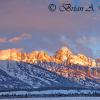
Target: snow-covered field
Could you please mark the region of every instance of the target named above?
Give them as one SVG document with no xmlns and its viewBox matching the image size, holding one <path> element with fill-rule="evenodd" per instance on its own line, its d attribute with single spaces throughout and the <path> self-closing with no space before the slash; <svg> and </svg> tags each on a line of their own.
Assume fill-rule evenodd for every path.
<svg viewBox="0 0 100 100">
<path fill-rule="evenodd" d="M 79 93 L 78 94 L 82 93 L 85 94 L 83 93 L 87 94 L 90 93 L 91 95 L 94 91 L 95 93 L 95 91 L 85 90 L 78 91 L 74 90 L 68 90 L 70 91 L 62 90 L 48 90 L 50 91 L 46 90 L 48 91 L 39 91 L 41 92 L 37 91 L 31 92 L 22 91 L 18 92 L 20 91 L 16 92 L 12 91 L 14 92 L 1 92 L 0 95 L 4 94 L 3 95 L 9 94 L 10 95 L 14 95 L 14 94 L 18 95 L 23 94 L 21 95 L 30 94 L 32 95 L 33 94 L 60 94 L 58 93 L 63 94 Z M 6 99 L 0 99 L 1 100 L 100 100 L 99 96 L 98 98 L 92 97 L 40 97 L 34 98 L 36 97 L 30 98 L 32 97 L 28 98 L 19 98 L 13 97 L 15 98 L 8 98 L 10 99 L 4 98 Z M 97 93 L 100 93 L 100 91 L 96 91 Z"/>
<path fill-rule="evenodd" d="M 5 94 L 13 95 L 14 94 L 19 95 L 22 94 L 20 95 L 31 94 L 29 95 L 35 94 L 39 94 L 37 95 L 42 94 L 76 94 L 74 93 L 81 94 L 93 94 L 95 92 L 100 94 L 100 90 L 47 90 L 43 91 L 34 91 L 30 92 L 24 91 L 20 91 L 6 92 L 0 92 L 0 95 L 7 95 Z"/>
<path fill-rule="evenodd" d="M 100 100 L 100 98 L 98 97 L 63 97 L 59 98 L 27 98 L 25 99 L 26 98 L 19 99 L 21 98 L 13 99 L 0 99 L 3 100 Z"/>
</svg>

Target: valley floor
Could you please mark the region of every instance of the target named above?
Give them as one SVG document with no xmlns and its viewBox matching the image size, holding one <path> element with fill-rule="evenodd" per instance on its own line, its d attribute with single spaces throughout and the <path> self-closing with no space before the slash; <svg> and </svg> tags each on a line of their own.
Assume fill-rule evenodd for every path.
<svg viewBox="0 0 100 100">
<path fill-rule="evenodd" d="M 46 90 L 42 91 L 29 91 L 31 92 L 27 91 L 18 91 L 4 92 L 0 92 L 0 99 L 5 99 L 3 98 L 7 99 L 8 98 L 13 100 L 15 98 L 37 98 L 37 99 L 38 100 L 38 98 L 44 98 L 45 97 L 46 98 L 50 97 L 49 98 L 55 97 L 53 98 L 60 97 L 58 98 L 63 97 L 100 97 L 100 90 Z"/>
<path fill-rule="evenodd" d="M 9 99 L 0 99 L 3 100 L 100 100 L 100 98 L 98 97 L 62 97 L 58 98 L 21 98 Z"/>
</svg>

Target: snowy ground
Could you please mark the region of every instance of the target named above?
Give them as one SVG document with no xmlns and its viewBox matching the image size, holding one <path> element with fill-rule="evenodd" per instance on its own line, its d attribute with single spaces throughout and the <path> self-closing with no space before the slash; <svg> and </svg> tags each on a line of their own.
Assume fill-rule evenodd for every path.
<svg viewBox="0 0 100 100">
<path fill-rule="evenodd" d="M 4 92 L 0 92 L 0 95 L 4 94 L 3 95 L 9 94 L 10 95 L 16 94 L 17 95 L 18 95 L 22 94 L 21 95 L 29 94 L 33 95 L 31 94 L 37 94 L 35 95 L 40 94 L 60 94 L 58 93 L 63 94 L 73 94 L 78 93 L 79 95 L 82 94 L 93 94 L 95 92 L 100 94 L 100 90 L 47 90 L 43 91 L 34 91 L 30 92 L 24 91 L 18 91 Z"/>
<path fill-rule="evenodd" d="M 76 98 L 78 97 L 71 97 L 72 98 L 67 97 L 63 97 L 59 96 L 58 99 L 56 95 L 54 98 L 51 96 L 52 97 L 48 96 L 45 96 L 45 99 L 44 96 L 45 95 L 51 95 L 55 94 L 54 95 L 61 93 L 59 94 L 65 94 L 70 95 L 71 93 L 71 96 L 73 96 L 73 94 L 77 93 L 78 95 L 83 94 L 93 94 L 95 92 L 100 94 L 100 90 L 95 90 L 97 91 L 93 90 L 47 90 L 43 91 L 33 91 L 29 92 L 25 91 L 19 91 L 5 92 L 0 92 L 0 96 L 1 96 L 0 100 L 67 100 L 67 99 L 70 100 L 100 100 L 100 98 L 96 98 L 92 97 L 92 98 L 85 97 L 79 98 L 81 97 Z M 35 96 L 29 96 L 27 96 L 31 98 L 20 98 L 21 97 L 17 95 L 20 95 L 21 94 L 23 96 L 25 96 L 25 94 L 33 95 L 37 95 Z M 7 95 L 8 93 L 11 97 L 8 99 L 7 98 L 6 94 Z M 4 95 L 6 95 L 3 97 L 6 99 L 1 99 L 3 94 Z M 12 97 L 15 93 L 16 95 L 17 96 Z M 20 97 L 18 98 L 15 97 Z M 33 99 L 32 97 L 33 97 L 34 97 Z M 36 99 L 35 97 L 37 97 Z M 42 96 L 39 96 L 40 95 Z"/>
<path fill-rule="evenodd" d="M 30 98 L 24 99 L 26 98 L 20 99 L 21 98 L 17 99 L 0 99 L 1 100 L 100 100 L 100 98 L 98 97 L 63 97 L 59 98 Z"/>
</svg>

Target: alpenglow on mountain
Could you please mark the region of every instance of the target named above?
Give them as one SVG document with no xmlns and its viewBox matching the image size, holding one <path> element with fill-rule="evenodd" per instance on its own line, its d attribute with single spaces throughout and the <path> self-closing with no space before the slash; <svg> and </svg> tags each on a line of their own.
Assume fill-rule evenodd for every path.
<svg viewBox="0 0 100 100">
<path fill-rule="evenodd" d="M 96 63 L 94 59 L 89 58 L 82 54 L 78 54 L 76 55 L 71 52 L 71 50 L 65 47 L 63 47 L 57 51 L 56 52 L 53 56 L 49 56 L 46 52 L 42 51 L 33 51 L 29 53 L 25 53 L 20 51 L 19 49 L 15 49 L 1 50 L 0 53 L 0 97 L 5 96 L 3 97 L 12 96 L 19 96 L 19 95 L 23 97 L 23 95 L 26 96 L 26 94 L 31 96 L 34 95 L 38 97 L 40 94 L 46 96 L 46 95 L 53 96 L 59 95 L 59 94 L 63 96 L 65 95 L 67 96 L 74 95 L 78 96 L 82 95 L 86 96 L 87 95 L 99 95 L 100 97 L 100 67 L 96 67 Z M 66 91 L 64 92 L 62 94 L 62 91 Z M 98 61 L 99 63 L 99 58 Z"/>
<path fill-rule="evenodd" d="M 33 64 L 39 62 L 37 61 L 46 62 L 54 62 L 58 64 L 60 64 L 65 63 L 66 65 L 69 64 L 71 65 L 76 64 L 84 66 L 93 66 L 93 67 L 97 65 L 95 60 L 86 56 L 83 54 L 79 54 L 75 55 L 75 54 L 71 52 L 71 50 L 66 47 L 63 47 L 61 48 L 57 51 L 56 52 L 53 56 L 49 56 L 46 52 L 42 51 L 33 51 L 29 53 L 26 53 L 22 52 L 18 49 L 14 49 L 0 50 L 0 60 L 9 60 L 20 61 L 29 63 Z"/>
</svg>

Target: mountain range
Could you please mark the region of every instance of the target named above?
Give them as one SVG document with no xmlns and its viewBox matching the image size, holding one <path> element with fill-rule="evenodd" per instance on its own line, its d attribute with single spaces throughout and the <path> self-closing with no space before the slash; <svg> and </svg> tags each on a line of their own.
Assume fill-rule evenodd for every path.
<svg viewBox="0 0 100 100">
<path fill-rule="evenodd" d="M 99 91 L 100 87 L 100 67 L 96 66 L 96 60 L 93 59 L 85 56 L 86 55 L 80 54 L 76 54 L 78 55 L 73 54 L 70 49 L 64 47 L 60 49 L 52 56 L 49 56 L 46 52 L 42 51 L 33 51 L 30 53 L 24 53 L 20 51 L 17 49 L 1 50 L 0 53 L 0 96 L 2 92 L 20 91 L 33 91 L 50 90 L 61 89 L 68 90 L 72 89 L 73 90 L 77 90 L 77 91 L 81 89 L 82 90 L 86 89 L 87 90 L 91 90 L 92 92 L 90 93 L 93 93 L 93 90 Z"/>
<path fill-rule="evenodd" d="M 65 63 L 66 65 L 71 64 L 71 65 L 76 64 L 84 66 L 88 66 L 92 67 L 96 66 L 95 67 L 97 66 L 97 61 L 99 60 L 93 59 L 92 58 L 85 56 L 87 55 L 81 54 L 76 54 L 72 53 L 72 52 L 69 48 L 65 47 L 60 48 L 58 51 L 57 50 L 53 56 L 48 55 L 45 51 L 33 51 L 29 53 L 25 53 L 18 50 L 20 49 L 14 49 L 0 50 L 0 60 L 9 60 L 20 61 L 29 63 L 33 64 L 39 62 L 37 61 L 46 62 L 54 62 L 58 64 L 60 64 Z"/>
<path fill-rule="evenodd" d="M 63 65 L 50 62 L 45 62 L 43 63 L 39 62 L 36 64 L 32 64 L 24 62 L 8 61 L 4 60 L 6 61 L 0 61 L 0 91 L 4 91 L 19 90 L 32 90 L 42 88 L 47 88 L 51 87 L 54 88 L 59 87 L 76 88 L 90 88 L 99 89 L 100 87 L 100 78 L 95 75 L 94 68 L 89 69 L 89 67 L 77 66 L 76 65 L 72 66 L 65 66 Z M 98 71 L 100 70 L 99 68 Z M 90 71 L 91 69 L 91 73 Z"/>
</svg>

